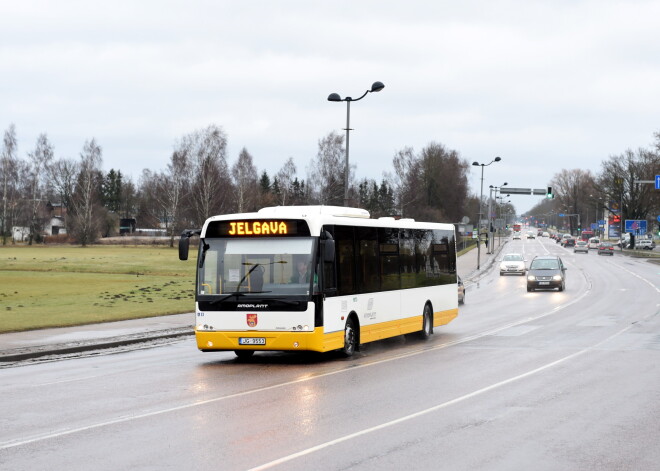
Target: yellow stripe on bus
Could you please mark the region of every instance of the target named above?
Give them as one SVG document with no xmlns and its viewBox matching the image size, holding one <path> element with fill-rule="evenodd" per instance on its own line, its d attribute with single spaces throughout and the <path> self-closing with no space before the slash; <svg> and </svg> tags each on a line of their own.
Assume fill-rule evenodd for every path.
<svg viewBox="0 0 660 471">
<path fill-rule="evenodd" d="M 201 350 L 270 350 L 293 351 L 310 351 L 325 352 L 339 349 L 344 346 L 344 331 L 338 331 L 325 334 L 323 327 L 318 327 L 312 332 L 237 331 L 223 332 L 196 330 L 197 347 Z M 422 324 L 422 315 L 408 318 L 360 327 L 360 343 L 366 343 L 396 336 L 420 331 Z M 434 312 L 434 327 L 447 324 L 458 315 L 458 309 L 451 309 L 446 311 Z M 266 338 L 266 345 L 239 345 L 238 339 L 244 337 Z"/>
</svg>

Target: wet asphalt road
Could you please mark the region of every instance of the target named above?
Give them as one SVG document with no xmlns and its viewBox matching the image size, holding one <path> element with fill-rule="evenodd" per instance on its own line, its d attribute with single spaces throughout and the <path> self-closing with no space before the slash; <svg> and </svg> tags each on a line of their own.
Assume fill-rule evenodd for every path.
<svg viewBox="0 0 660 471">
<path fill-rule="evenodd" d="M 529 260 L 536 254 L 560 254 L 568 267 L 566 292 L 525 292 L 525 277 L 502 276 L 495 269 L 467 289 L 466 304 L 455 321 L 437 331 L 430 341 L 401 337 L 363 346 L 361 353 L 348 360 L 334 355 L 268 353 L 255 355 L 249 362 L 237 362 L 233 353 L 199 353 L 191 337 L 155 348 L 0 370 L 0 470 L 212 469 L 233 470 L 262 469 L 293 470 L 389 469 L 506 470 L 516 469 L 555 470 L 655 470 L 660 462 L 660 314 L 660 266 L 643 260 L 571 253 L 546 239 L 510 242 L 505 251 L 522 251 Z"/>
</svg>

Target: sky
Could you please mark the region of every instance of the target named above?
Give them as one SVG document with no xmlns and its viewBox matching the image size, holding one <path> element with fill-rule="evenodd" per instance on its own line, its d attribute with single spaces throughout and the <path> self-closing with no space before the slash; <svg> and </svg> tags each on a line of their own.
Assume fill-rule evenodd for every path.
<svg viewBox="0 0 660 471">
<path fill-rule="evenodd" d="M 251 1 L 203 0 L 33 1 L 0 0 L 0 131 L 16 125 L 19 157 L 25 158 L 43 132 L 55 147 L 55 158 L 78 158 L 85 142 L 93 137 L 103 149 L 103 170 L 117 169 L 137 183 L 143 169 L 164 170 L 180 137 L 212 124 L 222 127 L 228 137 L 227 158 L 231 166 L 245 147 L 259 170 L 274 175 L 292 156 L 299 178 L 306 178 L 320 139 L 334 131 L 343 135 L 346 124 L 346 104 L 326 101 L 330 93 L 357 98 L 379 80 L 386 88 L 350 105 L 350 160 L 358 176 L 381 180 L 384 172 L 392 172 L 392 156 L 408 146 L 419 152 L 432 142 L 458 152 L 465 161 L 487 164 L 499 155 L 501 161 L 482 168 L 485 196 L 490 185 L 543 189 L 560 170 L 579 168 L 599 173 L 601 162 L 628 149 L 650 148 L 660 127 L 660 1 L 571 0 L 480 1 L 410 0 L 403 2 L 362 0 L 323 2 L 308 0 Z M 510 196 L 519 214 L 532 208 L 542 196 Z M 482 166 L 470 166 L 470 193 L 480 195 Z"/>
</svg>

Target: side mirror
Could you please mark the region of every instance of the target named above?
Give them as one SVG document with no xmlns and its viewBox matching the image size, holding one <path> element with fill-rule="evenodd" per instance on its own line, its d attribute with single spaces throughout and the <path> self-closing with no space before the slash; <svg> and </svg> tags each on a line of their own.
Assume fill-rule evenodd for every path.
<svg viewBox="0 0 660 471">
<path fill-rule="evenodd" d="M 178 248 L 179 252 L 179 258 L 182 262 L 188 260 L 189 250 L 190 239 L 188 234 L 189 233 L 185 232 L 180 236 Z"/>
</svg>

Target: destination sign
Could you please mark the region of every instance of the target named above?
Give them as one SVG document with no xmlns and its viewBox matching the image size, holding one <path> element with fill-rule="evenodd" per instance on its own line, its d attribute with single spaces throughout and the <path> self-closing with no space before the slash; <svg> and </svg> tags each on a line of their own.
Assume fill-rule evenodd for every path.
<svg viewBox="0 0 660 471">
<path fill-rule="evenodd" d="M 216 221 L 211 222 L 207 228 L 206 237 L 254 237 L 291 236 L 310 236 L 309 230 L 305 221 L 297 220 L 260 220 L 238 220 Z"/>
</svg>

